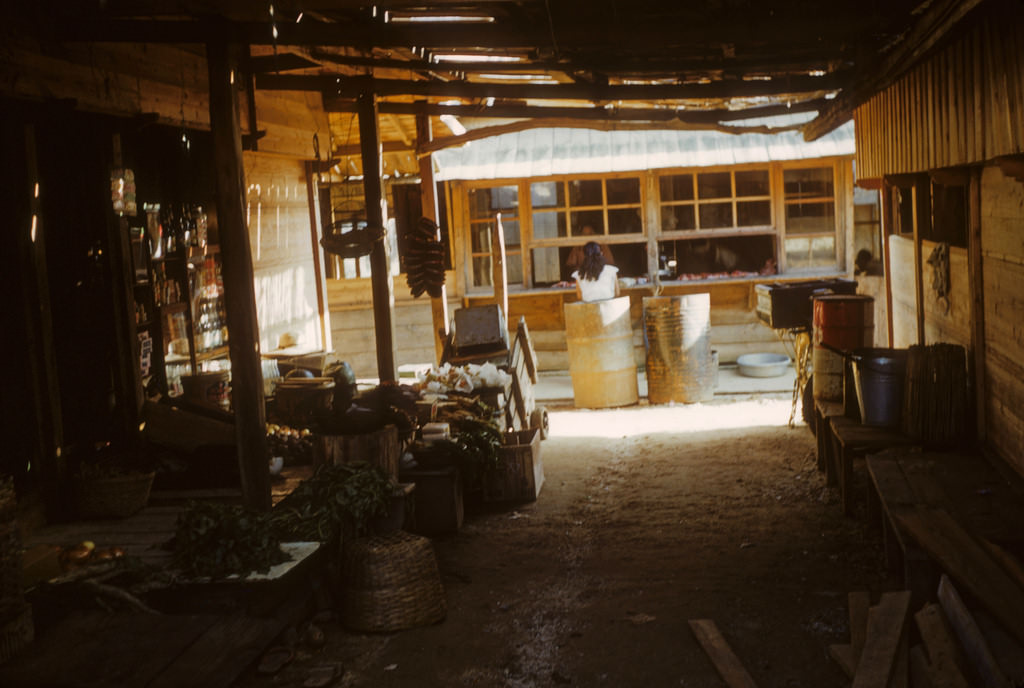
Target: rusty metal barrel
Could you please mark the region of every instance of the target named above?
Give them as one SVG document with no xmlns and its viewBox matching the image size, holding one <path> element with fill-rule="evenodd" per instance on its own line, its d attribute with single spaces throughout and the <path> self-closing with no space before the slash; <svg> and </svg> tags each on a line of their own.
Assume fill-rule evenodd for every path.
<svg viewBox="0 0 1024 688">
<path fill-rule="evenodd" d="M 874 300 L 872 296 L 858 295 L 829 294 L 813 297 L 813 344 L 812 357 L 813 379 L 813 398 L 823 401 L 843 401 L 843 385 L 845 360 L 842 352 L 872 346 L 874 331 Z"/>
<path fill-rule="evenodd" d="M 564 308 L 568 351 L 575 406 L 581 408 L 604 408 L 630 405 L 638 402 L 637 370 L 634 357 L 632 327 L 630 315 L 630 301 L 627 296 L 602 301 L 565 303 Z"/>
<path fill-rule="evenodd" d="M 649 401 L 653 404 L 674 402 L 691 403 L 710 400 L 714 393 L 716 367 L 710 344 L 710 293 L 698 293 L 685 295 L 647 297 L 643 299 L 644 321 L 644 336 L 646 352 L 646 375 Z"/>
</svg>

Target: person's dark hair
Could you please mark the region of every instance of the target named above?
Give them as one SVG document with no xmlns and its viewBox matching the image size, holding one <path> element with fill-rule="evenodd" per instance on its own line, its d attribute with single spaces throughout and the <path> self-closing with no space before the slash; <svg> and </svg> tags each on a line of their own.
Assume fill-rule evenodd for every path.
<svg viewBox="0 0 1024 688">
<path fill-rule="evenodd" d="M 873 257 L 872 252 L 866 249 L 861 249 L 857 255 L 854 262 L 858 270 L 862 271 L 866 271 Z"/>
<path fill-rule="evenodd" d="M 603 253 L 599 244 L 595 242 L 592 241 L 585 243 L 583 252 L 584 254 L 583 259 L 578 271 L 581 279 L 597 280 L 603 269 L 606 263 Z"/>
</svg>

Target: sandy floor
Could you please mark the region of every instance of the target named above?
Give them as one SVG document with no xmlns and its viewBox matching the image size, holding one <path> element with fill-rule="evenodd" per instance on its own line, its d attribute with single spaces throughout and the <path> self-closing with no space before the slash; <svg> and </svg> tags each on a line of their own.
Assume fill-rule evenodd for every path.
<svg viewBox="0 0 1024 688">
<path fill-rule="evenodd" d="M 813 437 L 804 425 L 788 428 L 789 394 L 734 396 L 704 405 L 641 407 L 609 411 L 551 410 L 551 437 L 541 445 L 546 482 L 538 502 L 470 516 L 460 534 L 435 540 L 449 605 L 447 620 L 435 626 L 389 635 L 353 635 L 331 620 L 322 625 L 328 639 L 323 649 L 302 648 L 294 661 L 274 677 L 250 676 L 240 686 L 302 685 L 310 667 L 326 661 L 343 662 L 346 671 L 338 686 L 499 686 L 515 688 L 558 686 L 658 686 L 716 687 L 724 685 L 691 633 L 687 619 L 712 618 L 761 688 L 841 686 L 846 679 L 826 655 L 828 643 L 847 642 L 846 597 L 849 590 L 887 590 L 879 539 L 860 522 L 842 517 L 836 499 L 814 467 Z"/>
</svg>

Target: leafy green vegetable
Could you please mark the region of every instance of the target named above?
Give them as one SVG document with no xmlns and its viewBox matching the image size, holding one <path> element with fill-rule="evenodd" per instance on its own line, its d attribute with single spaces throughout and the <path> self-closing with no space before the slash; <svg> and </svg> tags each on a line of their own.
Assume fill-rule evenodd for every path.
<svg viewBox="0 0 1024 688">
<path fill-rule="evenodd" d="M 289 560 L 289 556 L 281 550 L 280 540 L 272 529 L 269 515 L 246 509 L 242 506 L 209 502 L 190 502 L 178 518 L 174 546 L 176 562 L 188 575 L 218 579 L 234 574 L 245 575 L 252 571 L 266 573 L 273 565 Z"/>
</svg>

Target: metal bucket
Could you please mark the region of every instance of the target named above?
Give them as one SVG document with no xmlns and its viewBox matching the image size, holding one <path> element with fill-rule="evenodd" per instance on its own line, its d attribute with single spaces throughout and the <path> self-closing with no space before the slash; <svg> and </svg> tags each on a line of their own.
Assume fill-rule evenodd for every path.
<svg viewBox="0 0 1024 688">
<path fill-rule="evenodd" d="M 630 405 L 638 402 L 637 370 L 634 358 L 629 296 L 602 301 L 566 303 L 564 307 L 567 343 L 575 406 L 582 408 L 602 408 Z"/>
<path fill-rule="evenodd" d="M 903 392 L 907 361 L 907 349 L 867 348 L 854 350 L 852 357 L 857 398 L 862 424 L 881 427 L 896 427 L 900 425 L 902 412 Z"/>
<path fill-rule="evenodd" d="M 831 294 L 813 297 L 813 344 L 812 357 L 813 379 L 813 397 L 818 400 L 842 402 L 843 398 L 844 353 L 859 348 L 870 347 L 873 342 L 874 324 L 874 300 L 872 296 Z"/>
<path fill-rule="evenodd" d="M 712 399 L 714 394 L 716 367 L 710 345 L 710 295 L 706 293 L 643 298 L 644 324 L 644 337 L 646 352 L 646 373 L 649 401 L 653 404 L 673 402 L 693 403 Z"/>
</svg>

